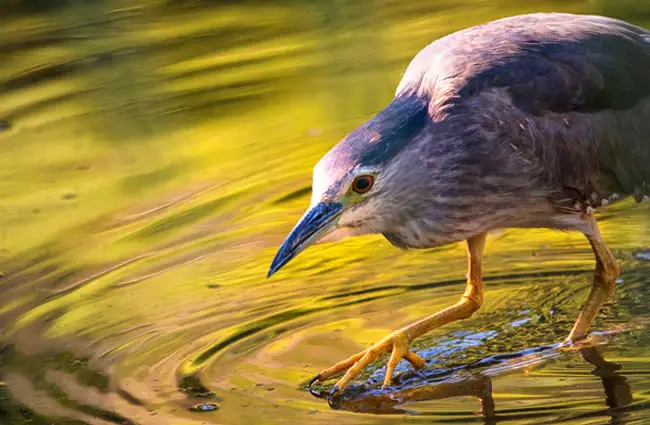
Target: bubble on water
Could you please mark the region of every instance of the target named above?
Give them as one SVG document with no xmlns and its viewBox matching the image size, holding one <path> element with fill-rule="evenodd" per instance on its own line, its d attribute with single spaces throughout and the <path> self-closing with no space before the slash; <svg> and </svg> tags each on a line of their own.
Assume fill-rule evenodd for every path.
<svg viewBox="0 0 650 425">
<path fill-rule="evenodd" d="M 214 403 L 200 403 L 190 408 L 191 411 L 200 412 L 206 412 L 215 411 L 219 409 L 220 408 L 218 404 Z"/>
</svg>

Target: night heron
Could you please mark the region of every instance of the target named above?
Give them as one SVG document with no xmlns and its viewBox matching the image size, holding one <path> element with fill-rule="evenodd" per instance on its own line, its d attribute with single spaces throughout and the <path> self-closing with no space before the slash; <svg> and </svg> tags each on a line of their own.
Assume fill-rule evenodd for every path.
<svg viewBox="0 0 650 425">
<path fill-rule="evenodd" d="M 332 395 L 342 391 L 358 373 L 382 353 L 390 352 L 383 385 L 390 385 L 395 366 L 403 358 L 419 369 L 426 361 L 408 349 L 411 340 L 447 323 L 470 317 L 482 304 L 482 257 L 487 231 L 502 228 L 546 228 L 581 231 L 591 244 L 596 260 L 592 289 L 567 339 L 569 343 L 583 338 L 602 305 L 613 292 L 620 266 L 603 241 L 593 214 L 595 209 L 631 195 L 639 202 L 650 195 L 650 31 L 622 21 L 603 17 L 553 13 L 516 16 L 465 29 L 435 41 L 416 55 L 407 69 L 392 102 L 369 121 L 349 134 L 319 161 L 314 170 L 312 204 L 279 249 L 269 271 L 269 277 L 309 245 L 321 239 L 366 234 L 382 234 L 394 245 L 401 248 L 427 248 L 467 240 L 469 268 L 465 292 L 456 304 L 394 332 L 367 349 L 323 371 L 314 380 L 326 380 L 346 371 L 334 386 Z"/>
</svg>

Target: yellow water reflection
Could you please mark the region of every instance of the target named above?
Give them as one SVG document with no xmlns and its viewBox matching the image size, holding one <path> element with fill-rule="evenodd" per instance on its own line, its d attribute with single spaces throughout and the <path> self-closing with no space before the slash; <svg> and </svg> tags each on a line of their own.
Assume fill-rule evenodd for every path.
<svg viewBox="0 0 650 425">
<path fill-rule="evenodd" d="M 305 391 L 304 384 L 315 372 L 373 342 L 390 330 L 454 302 L 462 290 L 465 256 L 462 245 L 402 253 L 378 236 L 313 247 L 269 282 L 264 275 L 277 246 L 308 203 L 312 164 L 339 139 L 388 103 L 410 58 L 433 39 L 455 30 L 501 16 L 539 10 L 605 13 L 649 26 L 650 6 L 638 2 L 576 1 L 523 3 L 509 0 L 488 1 L 225 2 L 166 0 L 55 2 L 11 0 L 1 17 L 0 124 L 0 273 L 0 421 L 69 424 L 334 423 L 403 423 L 402 415 L 380 417 L 334 409 Z M 581 235 L 536 230 L 499 232 L 489 238 L 485 268 L 488 281 L 484 309 L 469 321 L 445 328 L 417 341 L 416 348 L 430 360 L 429 374 L 501 354 L 515 353 L 563 339 L 587 293 L 593 260 L 588 244 Z M 616 333 L 601 350 L 608 361 L 619 363 L 632 395 L 625 420 L 648 420 L 648 265 L 633 254 L 650 248 L 650 206 L 626 201 L 605 211 L 601 230 L 625 267 L 616 302 L 608 304 L 594 329 Z M 603 397 L 603 384 L 578 353 L 567 353 L 529 370 L 509 369 L 490 377 L 496 419 L 522 424 L 559 421 L 580 424 L 614 417 Z M 434 419 L 474 424 L 479 406 L 459 394 L 444 399 L 409 404 L 408 411 L 425 413 L 407 420 L 429 422 Z M 381 373 L 379 363 L 362 377 L 372 384 Z M 207 401 L 219 408 L 199 413 L 190 408 Z M 471 388 L 487 388 L 484 378 L 468 379 Z"/>
</svg>

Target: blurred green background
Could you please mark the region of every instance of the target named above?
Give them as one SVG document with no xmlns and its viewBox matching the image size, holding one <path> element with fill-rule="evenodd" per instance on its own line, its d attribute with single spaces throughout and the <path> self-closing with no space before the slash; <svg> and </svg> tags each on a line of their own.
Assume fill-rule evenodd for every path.
<svg viewBox="0 0 650 425">
<path fill-rule="evenodd" d="M 338 1 L 64 0 L 2 0 L 0 11 L 0 423 L 74 424 L 327 423 L 403 423 L 404 416 L 375 416 L 336 411 L 301 389 L 305 379 L 396 328 L 453 302 L 461 294 L 465 259 L 462 245 L 404 253 L 375 236 L 312 248 L 268 282 L 264 275 L 277 246 L 308 204 L 312 165 L 337 141 L 386 105 L 410 59 L 429 42 L 451 32 L 492 19 L 525 12 L 556 11 L 604 14 L 650 27 L 650 3 L 644 0 L 538 1 Z M 650 206 L 626 201 L 603 212 L 602 230 L 624 267 L 616 302 L 608 304 L 594 329 L 616 335 L 607 341 L 604 357 L 623 366 L 619 376 L 634 396 L 617 410 L 609 407 L 601 380 L 575 352 L 552 358 L 533 370 L 505 367 L 492 382 L 497 413 L 510 423 L 650 423 L 650 340 L 647 335 L 649 266 L 643 254 L 650 246 Z M 432 369 L 562 340 L 587 294 L 593 261 L 588 245 L 581 235 L 543 231 L 508 231 L 497 233 L 489 240 L 486 273 L 490 277 L 484 310 L 469 321 L 441 329 L 418 343 L 434 361 Z M 461 396 L 412 405 L 421 414 L 407 421 L 481 422 L 476 403 Z M 198 414 L 190 408 L 207 400 L 219 408 Z M 434 347 L 462 347 L 442 353 Z"/>
</svg>

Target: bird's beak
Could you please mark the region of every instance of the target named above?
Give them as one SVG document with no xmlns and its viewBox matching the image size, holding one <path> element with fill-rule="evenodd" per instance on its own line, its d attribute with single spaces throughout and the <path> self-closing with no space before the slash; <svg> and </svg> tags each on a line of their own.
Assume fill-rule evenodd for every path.
<svg viewBox="0 0 650 425">
<path fill-rule="evenodd" d="M 328 202 L 320 202 L 306 212 L 284 241 L 277 253 L 268 271 L 267 278 L 271 276 L 307 247 L 317 241 L 335 228 L 339 217 L 343 211 L 343 205 L 340 203 Z"/>
</svg>

